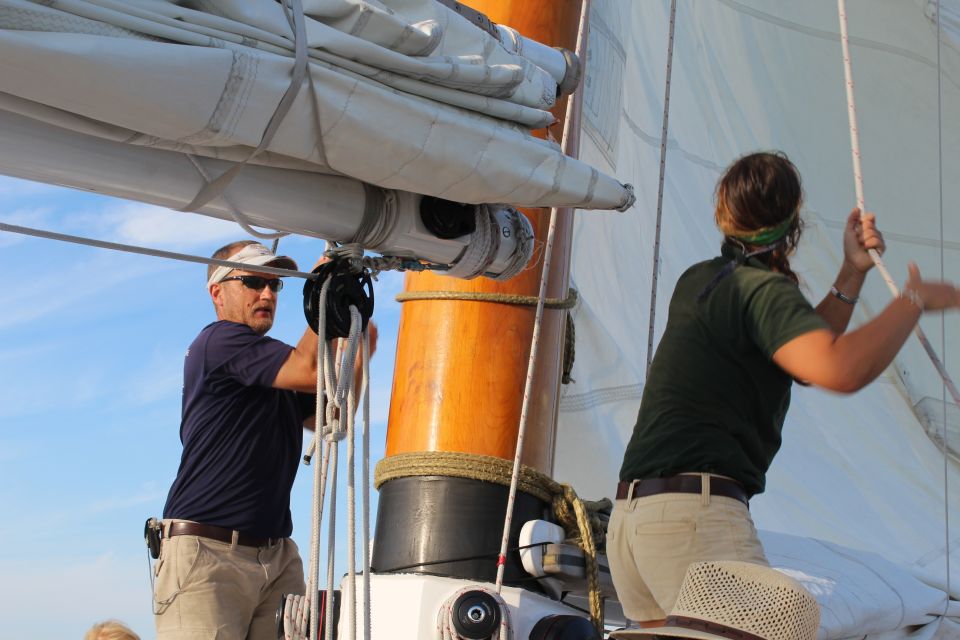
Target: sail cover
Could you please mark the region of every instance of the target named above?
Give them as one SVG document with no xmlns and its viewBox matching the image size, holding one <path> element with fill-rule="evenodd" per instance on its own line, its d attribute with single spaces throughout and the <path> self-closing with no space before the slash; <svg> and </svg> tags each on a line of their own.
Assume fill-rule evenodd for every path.
<svg viewBox="0 0 960 640">
<path fill-rule="evenodd" d="M 827 292 L 840 265 L 842 225 L 855 201 L 837 7 L 833 0 L 782 3 L 776 0 L 678 0 L 660 258 L 654 273 L 654 238 L 670 1 L 593 0 L 591 16 L 581 159 L 635 185 L 638 205 L 626 216 L 578 217 L 571 275 L 581 301 L 574 311 L 577 345 L 571 384 L 563 388 L 554 476 L 591 498 L 612 494 L 625 445 L 634 424 L 645 378 L 652 279 L 658 275 L 654 341 L 661 335 L 674 282 L 689 265 L 717 254 L 721 237 L 713 225 L 713 189 L 725 166 L 742 153 L 781 148 L 797 165 L 805 181 L 804 238 L 796 260 L 805 293 L 816 303 Z M 946 515 L 954 516 L 960 489 L 960 470 L 952 452 L 945 457 L 940 445 L 945 423 L 954 452 L 959 410 L 944 398 L 941 380 L 914 337 L 879 380 L 851 397 L 795 386 L 782 449 L 769 473 L 767 489 L 750 506 L 759 528 L 819 539 L 878 554 L 940 590 L 960 597 L 960 543 L 955 520 L 947 537 Z M 886 263 L 900 284 L 906 279 L 906 262 L 916 261 L 925 276 L 960 279 L 960 173 L 960 1 L 943 0 L 940 39 L 934 2 L 923 0 L 847 0 L 867 209 L 875 211 L 887 242 Z M 956 381 L 960 374 L 960 317 L 926 314 L 921 325 Z M 851 326 L 863 323 L 889 302 L 890 294 L 876 273 L 870 274 Z M 840 637 L 859 633 L 847 624 Z"/>
<path fill-rule="evenodd" d="M 277 167 L 346 175 L 371 184 L 468 203 L 496 202 L 533 206 L 576 205 L 588 208 L 625 208 L 631 201 L 629 188 L 588 165 L 565 157 L 554 141 L 536 139 L 529 131 L 552 124 L 550 112 L 563 74 L 508 51 L 495 34 L 475 26 L 445 4 L 429 0 L 303 0 L 303 13 L 271 0 L 237 0 L 178 2 L 163 0 L 1 0 L 0 5 L 0 117 L 7 126 L 17 126 L 12 113 L 85 134 L 94 159 L 98 139 L 235 161 L 248 160 L 255 149 L 264 148 L 250 161 Z M 299 82 L 304 73 L 313 85 Z"/>
</svg>

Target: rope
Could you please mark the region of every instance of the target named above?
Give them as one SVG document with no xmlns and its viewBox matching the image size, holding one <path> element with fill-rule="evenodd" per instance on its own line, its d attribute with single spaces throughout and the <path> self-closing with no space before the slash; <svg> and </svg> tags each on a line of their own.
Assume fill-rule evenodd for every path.
<svg viewBox="0 0 960 640">
<path fill-rule="evenodd" d="M 512 461 L 492 456 L 485 456 L 460 452 L 410 452 L 395 455 L 382 459 L 376 466 L 374 482 L 377 489 L 388 481 L 404 477 L 435 476 L 455 477 L 483 481 L 510 487 L 515 480 L 517 489 L 551 505 L 556 520 L 565 530 L 568 540 L 577 544 L 584 552 L 590 604 L 591 619 L 594 624 L 602 626 L 602 607 L 598 565 L 596 556 L 598 546 L 604 544 L 606 524 L 575 492 L 570 486 L 559 483 L 536 469 L 521 464 L 515 475 Z M 506 558 L 503 549 L 497 559 Z M 598 510 L 602 503 L 593 503 Z"/>
<path fill-rule="evenodd" d="M 478 205 L 474 207 L 475 223 L 475 228 L 469 243 L 461 256 L 448 272 L 450 276 L 465 279 L 470 279 L 482 274 L 493 260 L 495 256 L 496 248 L 495 243 L 499 243 L 499 235 L 493 231 L 492 214 L 489 205 Z"/>
<path fill-rule="evenodd" d="M 444 271 L 449 268 L 445 265 L 437 265 L 421 262 L 415 259 L 396 256 L 364 256 L 364 245 L 352 241 L 351 243 L 336 244 L 324 252 L 324 256 L 334 259 L 346 260 L 349 264 L 352 271 L 359 273 L 365 270 L 369 271 L 374 278 L 383 271 L 412 271 L 419 272 L 427 270 L 437 270 Z"/>
<path fill-rule="evenodd" d="M 535 296 L 495 293 L 458 291 L 412 291 L 399 293 L 394 299 L 399 302 L 438 300 L 487 302 L 519 306 L 534 307 L 538 306 L 539 298 Z M 570 309 L 574 307 L 578 300 L 577 290 L 570 288 L 566 298 L 544 298 L 544 308 L 551 309 Z"/>
<path fill-rule="evenodd" d="M 512 294 L 458 291 L 415 291 L 399 293 L 394 299 L 399 302 L 434 300 L 446 300 L 486 302 L 519 306 L 536 306 L 539 300 L 537 297 Z M 561 378 L 561 384 L 569 384 L 572 380 L 571 374 L 575 358 L 575 324 L 569 312 L 566 317 L 566 330 L 564 334 L 564 345 Z M 554 309 L 569 310 L 576 306 L 578 299 L 577 289 L 569 288 L 567 298 L 546 298 L 544 302 L 544 309 Z"/>
<path fill-rule="evenodd" d="M 259 231 L 253 228 L 251 221 L 232 203 L 225 193 L 221 193 L 221 197 L 227 205 L 232 218 L 242 229 L 252 236 L 262 239 L 269 240 L 274 240 L 275 244 L 283 237 L 290 235 L 286 232 L 275 231 L 267 233 Z M 185 154 L 187 158 L 194 167 L 200 174 L 208 185 L 211 180 L 209 174 L 206 170 L 199 162 L 195 156 L 191 154 Z M 274 247 L 272 252 L 276 253 L 276 247 Z"/>
<path fill-rule="evenodd" d="M 348 625 L 348 638 L 356 638 L 355 508 L 353 445 L 356 397 L 354 391 L 354 365 L 360 348 L 362 319 L 356 307 L 350 306 L 351 328 L 347 338 L 338 342 L 336 356 L 326 340 L 318 339 L 317 404 L 315 433 L 303 460 L 309 463 L 322 437 L 324 443 L 322 461 L 314 470 L 314 502 L 307 593 L 299 602 L 296 596 L 288 596 L 285 606 L 284 627 L 287 640 L 316 639 L 319 635 L 319 602 L 311 596 L 318 593 L 320 526 L 323 514 L 327 485 L 330 485 L 329 527 L 327 553 L 327 572 L 326 603 L 329 610 L 334 602 L 334 577 L 337 478 L 339 442 L 348 437 L 348 515 L 350 567 L 348 578 L 348 593 L 352 607 Z M 363 331 L 363 355 L 364 435 L 368 437 L 369 411 L 368 373 L 369 357 L 369 335 Z M 326 301 L 332 279 L 328 277 L 321 287 L 318 314 L 318 336 L 326 334 Z M 369 500 L 365 493 L 364 503 L 365 549 L 369 538 Z M 369 556 L 364 550 L 365 594 L 369 609 Z M 329 640 L 333 640 L 333 615 L 326 615 L 324 635 Z M 368 456 L 369 449 L 368 440 L 364 443 L 364 455 Z M 369 636 L 369 612 L 365 631 Z M 302 612 L 309 608 L 309 620 Z M 365 473 L 369 467 L 365 459 Z"/>
<path fill-rule="evenodd" d="M 207 265 L 225 266 L 236 269 L 247 269 L 251 265 L 218 259 L 203 257 L 98 240 L 25 227 L 0 223 L 0 231 L 4 231 L 24 235 L 129 253 L 144 255 Z M 316 279 L 316 275 L 309 273 L 269 266 L 258 266 L 257 271 L 283 276 L 310 279 Z"/>
<path fill-rule="evenodd" d="M 363 337 L 362 360 L 362 440 L 362 519 L 362 580 L 364 599 L 364 640 L 370 640 L 371 630 L 370 536 L 370 405 L 369 365 L 370 361 L 370 347 L 369 332 L 364 332 Z"/>
<path fill-rule="evenodd" d="M 521 474 L 521 459 L 531 403 L 537 355 L 539 351 L 542 322 L 557 226 L 558 210 L 555 206 L 550 211 L 550 216 L 537 302 L 522 405 L 502 536 L 495 583 L 497 594 L 501 592 L 505 568 L 505 564 L 516 495 Z M 591 618 L 599 634 L 603 633 L 603 614 L 601 605 L 595 553 L 591 559 L 588 547 L 584 546 L 590 589 Z M 583 0 L 578 30 L 576 52 L 580 59 L 585 58 L 590 0 Z M 577 110 L 576 105 L 572 103 L 567 110 L 561 142 L 561 147 L 565 154 L 570 152 L 575 139 L 572 130 L 574 126 L 573 115 Z M 586 535 L 590 536 L 588 526 Z"/>
<path fill-rule="evenodd" d="M 306 636 L 312 639 L 317 639 L 319 619 L 318 603 L 314 602 L 314 594 L 318 594 L 319 574 L 319 545 L 320 527 L 323 511 L 331 446 L 327 446 L 323 451 L 321 464 L 314 467 L 314 497 L 311 533 L 310 563 L 307 587 L 307 595 L 309 606 L 309 630 Z M 322 432 L 323 426 L 320 421 L 325 412 L 324 391 L 325 374 L 324 376 L 326 342 L 322 339 L 318 339 L 317 363 L 318 369 L 316 392 L 315 421 L 315 433 L 308 451 L 316 448 L 317 434 Z M 325 335 L 326 321 L 326 300 L 332 278 L 328 277 L 321 287 L 318 308 L 318 336 Z M 305 463 L 310 459 L 305 456 Z"/>
<path fill-rule="evenodd" d="M 671 0 L 664 100 L 664 110 L 662 122 L 659 175 L 653 261 L 650 313 L 647 348 L 646 373 L 648 377 L 653 357 L 653 348 L 657 295 L 658 280 L 660 267 L 660 254 L 663 202 L 668 134 L 669 113 L 674 43 L 676 8 L 676 0 Z"/>
<path fill-rule="evenodd" d="M 857 204 L 862 213 L 866 212 L 860 158 L 859 135 L 857 126 L 845 0 L 838 0 L 838 8 L 850 129 L 851 145 Z M 937 35 L 938 39 L 937 56 L 938 82 L 938 149 L 940 201 L 941 247 L 941 275 L 944 271 L 943 262 L 942 131 L 942 75 L 940 53 L 942 33 L 940 19 L 940 4 L 938 0 L 937 5 Z M 945 536 L 946 590 L 949 602 L 951 589 L 948 473 L 946 396 L 944 392 L 943 401 L 944 429 L 943 434 Z M 918 322 L 913 329 L 921 344 L 937 370 L 943 382 L 943 390 L 949 392 L 955 403 L 960 404 L 960 394 L 946 370 L 920 326 Z M 877 251 L 872 249 L 868 252 L 894 297 L 900 296 L 900 292 L 883 263 Z M 942 312 L 941 317 L 943 337 L 942 349 L 945 354 L 945 326 Z"/>
<path fill-rule="evenodd" d="M 838 6 L 848 109 L 848 116 L 850 127 L 851 148 L 857 204 L 862 216 L 866 210 L 865 206 L 860 156 L 859 135 L 857 125 L 852 74 L 846 13 L 845 0 L 838 0 Z M 956 404 L 960 404 L 960 394 L 918 322 L 913 329 Z M 895 299 L 900 296 L 900 292 L 876 250 L 870 249 L 869 254 Z"/>
<path fill-rule="evenodd" d="M 490 591 L 480 586 L 471 586 L 460 589 L 452 595 L 442 604 L 438 614 L 437 627 L 442 640 L 466 640 L 457 631 L 455 626 L 456 612 L 453 605 L 458 598 L 465 593 L 473 591 L 481 591 L 491 596 L 497 603 L 500 613 L 500 622 L 497 630 L 493 635 L 489 636 L 489 640 L 513 640 L 514 635 L 508 608 L 505 602 L 499 593 Z"/>
</svg>

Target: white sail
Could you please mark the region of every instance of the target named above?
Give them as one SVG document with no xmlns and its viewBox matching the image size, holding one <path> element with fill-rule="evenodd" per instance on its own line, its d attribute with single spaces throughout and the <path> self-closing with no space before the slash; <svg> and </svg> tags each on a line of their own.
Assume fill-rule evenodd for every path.
<svg viewBox="0 0 960 640">
<path fill-rule="evenodd" d="M 663 331 L 672 286 L 687 266 L 718 253 L 720 237 L 712 220 L 713 189 L 725 165 L 751 150 L 783 149 L 797 165 L 804 179 L 806 228 L 797 263 L 805 292 L 815 303 L 828 291 L 842 258 L 840 243 L 843 221 L 855 203 L 837 8 L 834 1 L 725 0 L 681 2 L 677 9 L 655 328 L 655 339 Z M 575 312 L 577 346 L 572 384 L 563 389 L 555 476 L 589 498 L 612 494 L 619 462 L 635 421 L 645 377 L 665 73 L 670 2 L 595 1 L 592 9 L 582 159 L 636 186 L 638 205 L 625 217 L 578 217 L 571 273 L 581 301 Z M 945 463 L 939 440 L 945 413 L 956 449 L 957 407 L 943 400 L 941 380 L 915 338 L 880 379 L 851 398 L 796 386 L 781 449 L 769 475 L 767 491 L 751 504 L 759 528 L 817 538 L 876 553 L 937 588 L 960 596 L 960 540 L 946 538 L 946 516 L 957 504 L 960 470 L 952 453 Z M 939 43 L 934 2 L 913 0 L 847 2 L 867 208 L 876 212 L 888 245 L 884 260 L 902 284 L 908 261 L 916 261 L 925 275 L 956 280 L 960 271 L 960 183 L 960 58 L 956 0 L 943 1 L 943 36 Z M 927 315 L 921 324 L 956 380 L 960 358 L 960 317 Z M 891 296 L 877 274 L 871 274 L 852 323 L 857 325 L 883 308 Z M 953 563 L 947 580 L 947 546 Z"/>
<path fill-rule="evenodd" d="M 629 213 L 579 216 L 572 271 L 578 292 L 575 382 L 563 390 L 555 474 L 587 498 L 611 494 L 644 385 L 648 324 L 661 334 L 672 284 L 688 265 L 716 253 L 720 238 L 712 223 L 712 190 L 724 166 L 743 152 L 774 147 L 787 152 L 805 176 L 807 228 L 798 263 L 807 293 L 815 299 L 828 289 L 840 260 L 840 227 L 854 200 L 836 8 L 831 0 L 679 0 L 656 317 L 650 307 L 669 0 L 592 0 L 581 162 L 564 159 L 555 144 L 531 138 L 528 128 L 542 125 L 561 73 L 506 52 L 486 34 L 431 0 L 305 2 L 304 34 L 318 92 L 319 123 L 307 87 L 302 88 L 265 151 L 250 161 L 303 181 L 318 173 L 345 174 L 375 185 L 462 201 L 617 208 L 629 202 L 627 183 L 635 184 L 638 204 Z M 122 142 L 147 153 L 172 154 L 196 182 L 187 154 L 218 160 L 211 167 L 245 159 L 259 146 L 296 67 L 292 29 L 278 4 L 269 0 L 217 2 L 217 13 L 193 10 L 165 0 L 0 0 L 0 121 L 12 125 L 27 117 L 50 144 L 70 142 L 95 182 L 104 166 L 127 165 L 133 179 L 139 163 L 98 164 L 98 152 Z M 797 387 L 785 431 L 785 444 L 769 476 L 768 490 L 751 504 L 772 560 L 788 570 L 821 580 L 821 605 L 833 614 L 831 595 L 863 599 L 865 607 L 824 619 L 823 637 L 880 634 L 958 614 L 945 595 L 959 596 L 956 541 L 947 538 L 945 522 L 958 487 L 958 463 L 941 452 L 938 434 L 958 428 L 958 407 L 942 402 L 941 381 L 916 342 L 911 342 L 881 379 L 851 399 Z M 942 0 L 940 38 L 934 2 L 924 0 L 851 0 L 849 10 L 868 208 L 876 211 L 888 242 L 887 263 L 902 280 L 910 259 L 926 274 L 958 279 L 960 169 L 960 0 Z M 0 172 L 70 185 L 78 173 L 29 155 L 20 146 L 0 148 Z M 960 351 L 953 342 L 960 320 L 926 317 L 924 327 L 953 373 Z M 861 322 L 882 308 L 889 294 L 872 275 L 854 319 Z M 173 207 L 189 201 L 160 175 L 136 178 L 156 185 L 155 199 Z M 293 216 L 309 216 L 312 194 L 305 187 L 287 201 Z M 127 197 L 138 198 L 138 187 L 114 176 L 106 186 Z M 257 192 L 259 183 L 240 174 L 233 193 Z M 260 192 L 255 214 L 269 215 L 269 199 Z"/>
</svg>

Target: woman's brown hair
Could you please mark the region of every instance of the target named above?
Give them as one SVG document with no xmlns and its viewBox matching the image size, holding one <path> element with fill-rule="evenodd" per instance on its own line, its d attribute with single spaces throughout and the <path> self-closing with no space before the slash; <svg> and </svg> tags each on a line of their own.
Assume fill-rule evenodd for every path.
<svg viewBox="0 0 960 640">
<path fill-rule="evenodd" d="M 789 257 L 795 251 L 801 235 L 802 225 L 798 213 L 803 197 L 800 175 L 793 163 L 781 152 L 761 152 L 743 156 L 730 165 L 717 185 L 715 217 L 716 224 L 725 237 L 725 241 L 733 243 L 750 252 L 767 245 L 766 243 L 752 244 L 744 239 L 759 231 L 780 225 L 792 217 L 793 221 L 782 237 L 776 240 L 774 249 L 755 257 L 774 270 L 785 275 L 795 283 L 799 281 L 789 264 Z"/>
</svg>

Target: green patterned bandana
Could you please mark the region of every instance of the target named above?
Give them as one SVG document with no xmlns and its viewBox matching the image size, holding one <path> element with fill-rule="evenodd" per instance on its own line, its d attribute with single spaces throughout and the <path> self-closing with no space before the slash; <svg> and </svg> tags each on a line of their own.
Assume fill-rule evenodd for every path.
<svg viewBox="0 0 960 640">
<path fill-rule="evenodd" d="M 781 240 L 789 230 L 798 216 L 798 210 L 777 225 L 759 229 L 748 234 L 729 236 L 744 243 L 756 246 L 765 246 L 773 244 Z"/>
</svg>

